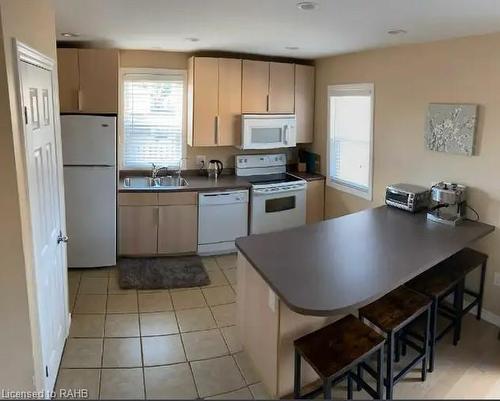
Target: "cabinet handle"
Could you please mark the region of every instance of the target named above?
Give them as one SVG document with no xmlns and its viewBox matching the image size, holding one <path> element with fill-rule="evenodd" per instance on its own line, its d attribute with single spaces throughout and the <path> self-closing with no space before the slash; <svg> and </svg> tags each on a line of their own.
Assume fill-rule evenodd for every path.
<svg viewBox="0 0 500 401">
<path fill-rule="evenodd" d="M 266 99 L 266 111 L 269 111 L 269 94 L 267 94 Z"/>
<path fill-rule="evenodd" d="M 77 91 L 77 95 L 78 111 L 81 111 L 82 109 L 82 92 L 80 89 Z"/>
<path fill-rule="evenodd" d="M 215 144 L 218 145 L 219 141 L 219 115 L 215 116 Z"/>
<path fill-rule="evenodd" d="M 156 226 L 159 227 L 159 222 L 160 216 L 159 211 L 159 207 L 156 207 L 155 210 L 155 214 Z"/>
</svg>

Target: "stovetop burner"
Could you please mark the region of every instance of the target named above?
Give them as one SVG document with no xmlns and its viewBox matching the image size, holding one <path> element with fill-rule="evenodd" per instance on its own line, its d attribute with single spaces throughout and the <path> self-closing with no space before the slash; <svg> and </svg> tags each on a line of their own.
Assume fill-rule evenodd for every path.
<svg viewBox="0 0 500 401">
<path fill-rule="evenodd" d="M 299 178 L 287 173 L 282 173 L 278 174 L 258 175 L 244 177 L 253 185 L 267 185 L 283 183 L 302 181 L 303 180 Z"/>
</svg>

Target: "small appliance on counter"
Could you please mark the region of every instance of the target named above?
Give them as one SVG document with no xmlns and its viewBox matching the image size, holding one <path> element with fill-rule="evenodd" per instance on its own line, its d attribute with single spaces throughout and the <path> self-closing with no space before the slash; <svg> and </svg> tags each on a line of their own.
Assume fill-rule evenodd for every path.
<svg viewBox="0 0 500 401">
<path fill-rule="evenodd" d="M 216 179 L 222 174 L 223 168 L 223 163 L 219 160 L 210 160 L 208 164 L 207 169 L 208 177 L 211 178 Z"/>
<path fill-rule="evenodd" d="M 466 209 L 466 187 L 462 185 L 454 183 L 441 182 L 432 186 L 431 191 L 431 202 L 427 216 L 428 219 L 433 221 L 451 225 L 457 225 L 465 219 Z"/>
<path fill-rule="evenodd" d="M 386 187 L 385 202 L 387 205 L 408 211 L 414 213 L 426 209 L 429 204 L 429 195 L 430 191 L 426 188 L 421 186 L 410 184 L 399 183 Z"/>
</svg>

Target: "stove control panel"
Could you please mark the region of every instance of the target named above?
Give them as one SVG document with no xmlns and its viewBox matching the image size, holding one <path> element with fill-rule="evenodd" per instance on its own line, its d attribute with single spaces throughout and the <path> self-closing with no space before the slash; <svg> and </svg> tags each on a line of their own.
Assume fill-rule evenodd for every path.
<svg viewBox="0 0 500 401">
<path fill-rule="evenodd" d="M 257 167 L 262 168 L 269 167 L 282 166 L 286 166 L 287 159 L 286 154 L 264 154 L 260 155 L 236 155 L 236 164 L 237 168 L 253 168 Z"/>
</svg>

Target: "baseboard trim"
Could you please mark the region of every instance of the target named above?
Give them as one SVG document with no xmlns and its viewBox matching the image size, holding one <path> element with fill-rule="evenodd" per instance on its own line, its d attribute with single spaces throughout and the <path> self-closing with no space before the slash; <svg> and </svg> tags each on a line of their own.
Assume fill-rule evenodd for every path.
<svg viewBox="0 0 500 401">
<path fill-rule="evenodd" d="M 482 320 L 483 320 L 492 324 L 498 327 L 500 327 L 500 316 L 493 313 L 483 308 L 482 311 L 481 316 Z M 476 315 L 477 311 L 477 306 L 475 306 L 468 312 L 475 315 Z"/>
</svg>

